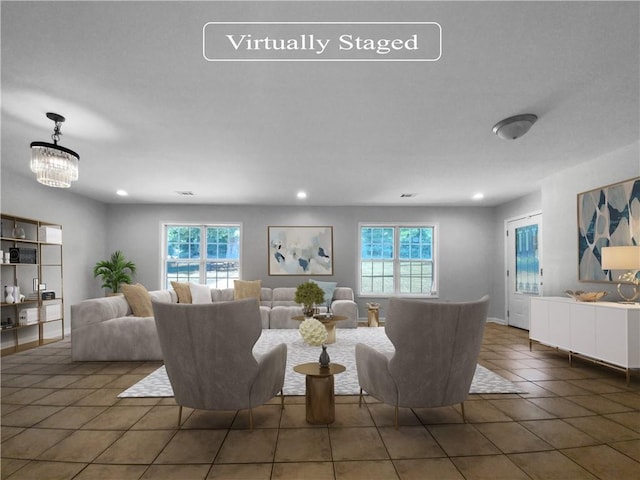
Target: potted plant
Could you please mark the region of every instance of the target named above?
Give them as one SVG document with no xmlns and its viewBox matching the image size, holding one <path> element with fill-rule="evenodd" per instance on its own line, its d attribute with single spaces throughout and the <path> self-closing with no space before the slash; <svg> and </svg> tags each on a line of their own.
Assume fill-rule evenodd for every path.
<svg viewBox="0 0 640 480">
<path fill-rule="evenodd" d="M 118 250 L 111 255 L 110 259 L 97 262 L 94 268 L 94 277 L 101 277 L 102 282 L 102 288 L 107 288 L 111 290 L 113 294 L 119 293 L 119 287 L 121 283 L 131 284 L 132 280 L 131 275 L 135 273 L 136 269 L 136 265 L 132 262 L 126 260 L 124 254 Z"/>
<path fill-rule="evenodd" d="M 313 316 L 313 310 L 314 304 L 322 304 L 324 301 L 324 291 L 315 283 L 310 281 L 301 284 L 297 287 L 294 298 L 295 302 L 303 305 L 303 314 L 307 317 Z"/>
</svg>

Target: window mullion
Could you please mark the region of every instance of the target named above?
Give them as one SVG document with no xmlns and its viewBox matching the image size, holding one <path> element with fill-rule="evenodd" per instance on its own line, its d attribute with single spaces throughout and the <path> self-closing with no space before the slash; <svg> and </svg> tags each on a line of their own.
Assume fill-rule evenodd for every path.
<svg viewBox="0 0 640 480">
<path fill-rule="evenodd" d="M 199 277 L 199 284 L 206 284 L 206 267 L 207 245 L 207 229 L 206 225 L 200 225 L 200 244 Z"/>
<path fill-rule="evenodd" d="M 399 295 L 400 291 L 400 230 L 400 226 L 394 226 L 394 245 L 393 254 L 394 276 L 394 295 Z"/>
</svg>

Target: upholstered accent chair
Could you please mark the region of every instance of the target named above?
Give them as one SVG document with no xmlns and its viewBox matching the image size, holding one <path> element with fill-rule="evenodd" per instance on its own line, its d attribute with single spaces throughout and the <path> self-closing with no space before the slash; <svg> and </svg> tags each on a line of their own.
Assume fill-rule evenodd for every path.
<svg viewBox="0 0 640 480">
<path fill-rule="evenodd" d="M 395 353 L 388 356 L 364 344 L 356 344 L 355 353 L 358 379 L 360 387 L 360 406 L 363 399 L 363 391 L 388 404 L 395 406 L 395 427 L 398 428 L 398 407 L 414 408 L 447 406 L 461 403 L 464 420 L 464 402 L 467 398 L 476 367 L 487 316 L 488 296 L 476 301 L 459 303 L 447 302 L 434 302 L 411 299 L 391 298 L 385 320 L 385 332 L 395 347 Z"/>
<path fill-rule="evenodd" d="M 179 406 L 178 427 L 182 424 L 182 407 L 210 410 L 249 410 L 249 427 L 253 430 L 252 408 L 265 403 L 280 393 L 281 408 L 284 408 L 283 388 L 287 353 L 286 343 L 280 344 L 258 359 L 251 352 L 262 331 L 258 299 L 252 298 L 235 301 L 206 304 L 180 304 L 153 302 L 154 315 L 167 374 L 174 392 L 176 402 Z"/>
</svg>

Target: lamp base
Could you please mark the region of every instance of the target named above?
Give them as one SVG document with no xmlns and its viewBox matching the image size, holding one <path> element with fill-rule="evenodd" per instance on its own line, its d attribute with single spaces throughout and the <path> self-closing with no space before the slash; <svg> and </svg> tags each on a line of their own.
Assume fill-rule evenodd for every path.
<svg viewBox="0 0 640 480">
<path fill-rule="evenodd" d="M 640 296 L 640 285 L 636 284 L 622 283 L 618 283 L 617 288 L 618 294 L 625 300 L 619 303 L 630 304 L 634 304 L 636 299 Z M 630 296 L 626 295 L 623 291 L 623 286 L 627 287 L 634 293 Z"/>
</svg>

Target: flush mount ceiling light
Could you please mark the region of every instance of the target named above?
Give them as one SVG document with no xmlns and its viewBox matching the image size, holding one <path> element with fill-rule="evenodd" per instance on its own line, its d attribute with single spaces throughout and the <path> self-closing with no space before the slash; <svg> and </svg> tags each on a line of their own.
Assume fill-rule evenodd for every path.
<svg viewBox="0 0 640 480">
<path fill-rule="evenodd" d="M 30 168 L 36 175 L 37 181 L 45 185 L 58 188 L 69 188 L 72 181 L 78 181 L 78 169 L 79 155 L 73 151 L 57 144 L 61 135 L 60 127 L 65 118 L 58 114 L 49 112 L 45 115 L 55 123 L 54 131 L 51 137 L 54 143 L 36 142 L 31 142 L 31 157 Z"/>
<path fill-rule="evenodd" d="M 507 118 L 497 123 L 492 130 L 499 138 L 506 140 L 515 140 L 528 132 L 531 127 L 537 120 L 537 116 L 533 114 L 521 114 L 523 115 L 518 115 Z"/>
</svg>

